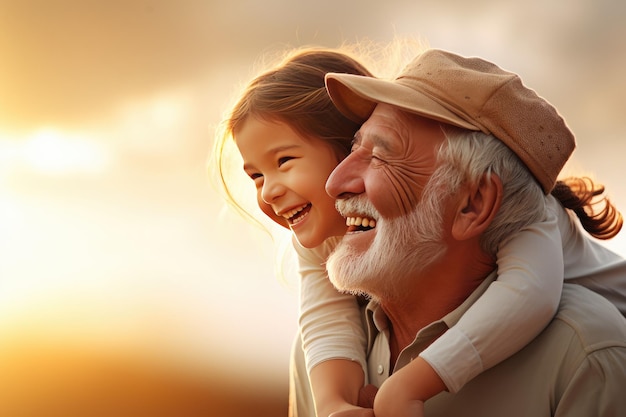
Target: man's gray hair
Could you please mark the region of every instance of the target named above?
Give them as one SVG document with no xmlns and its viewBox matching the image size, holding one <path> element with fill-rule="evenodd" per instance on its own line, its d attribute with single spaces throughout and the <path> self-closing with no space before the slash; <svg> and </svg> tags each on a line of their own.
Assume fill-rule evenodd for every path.
<svg viewBox="0 0 626 417">
<path fill-rule="evenodd" d="M 501 180 L 504 192 L 501 207 L 491 224 L 481 237 L 482 249 L 495 256 L 501 244 L 524 227 L 541 220 L 545 217 L 545 195 L 541 187 L 527 168 L 515 154 L 503 143 L 493 136 L 477 131 L 470 131 L 453 128 L 445 128 L 447 142 L 441 148 L 438 155 L 440 164 L 432 178 L 442 176 L 449 187 L 446 194 L 453 193 L 463 184 L 478 184 L 484 175 L 497 175 Z"/>
</svg>

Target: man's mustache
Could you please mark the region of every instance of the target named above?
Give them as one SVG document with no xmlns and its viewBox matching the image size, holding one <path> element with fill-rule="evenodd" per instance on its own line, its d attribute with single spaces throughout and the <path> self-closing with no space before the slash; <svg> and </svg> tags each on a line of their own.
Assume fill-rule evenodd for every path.
<svg viewBox="0 0 626 417">
<path fill-rule="evenodd" d="M 380 216 L 379 212 L 367 198 L 365 195 L 359 195 L 344 199 L 340 199 L 336 200 L 335 205 L 336 209 L 342 216 L 346 217 L 350 215 L 358 214 L 362 216 L 374 219 L 379 220 Z"/>
</svg>

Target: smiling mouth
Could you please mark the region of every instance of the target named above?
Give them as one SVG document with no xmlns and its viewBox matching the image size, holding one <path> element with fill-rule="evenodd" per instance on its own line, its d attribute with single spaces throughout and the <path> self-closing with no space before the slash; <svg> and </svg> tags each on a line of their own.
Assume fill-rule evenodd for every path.
<svg viewBox="0 0 626 417">
<path fill-rule="evenodd" d="M 374 229 L 376 226 L 376 220 L 371 218 L 358 216 L 354 217 L 350 216 L 346 218 L 346 225 L 348 228 L 347 232 L 350 233 L 365 232 Z"/>
<path fill-rule="evenodd" d="M 285 218 L 290 225 L 294 225 L 302 221 L 309 213 L 311 208 L 311 203 L 306 204 L 299 207 L 288 211 L 282 214 L 282 217 Z"/>
</svg>

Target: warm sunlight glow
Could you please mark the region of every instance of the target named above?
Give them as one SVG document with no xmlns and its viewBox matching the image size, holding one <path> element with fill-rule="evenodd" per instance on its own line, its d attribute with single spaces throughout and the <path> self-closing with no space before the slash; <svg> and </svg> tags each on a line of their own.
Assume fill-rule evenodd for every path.
<svg viewBox="0 0 626 417">
<path fill-rule="evenodd" d="M 166 151 L 171 151 L 180 147 L 183 141 L 180 135 L 191 110 L 191 106 L 183 94 L 175 92 L 165 92 L 150 97 L 126 101 L 117 108 L 115 118 L 117 122 L 116 135 L 120 141 L 117 145 L 129 149 L 140 149 L 144 152 L 155 153 Z"/>
<path fill-rule="evenodd" d="M 102 172 L 108 163 L 108 158 L 103 147 L 92 140 L 81 137 L 75 137 L 54 129 L 42 129 L 31 135 L 21 147 L 21 156 L 29 168 L 46 174 L 64 174 L 78 172 Z"/>
<path fill-rule="evenodd" d="M 10 242 L 13 242 L 17 237 L 19 228 L 23 221 L 23 215 L 18 205 L 14 199 L 9 198 L 8 192 L 0 188 L 1 192 L 0 197 L 0 251 L 5 254 L 8 254 Z M 0 266 L 0 276 L 3 276 L 2 272 L 3 270 L 2 266 Z"/>
<path fill-rule="evenodd" d="M 86 173 L 102 173 L 110 163 L 111 156 L 109 150 L 104 147 L 102 143 L 83 134 L 71 133 L 52 128 L 43 128 L 24 136 L 11 135 L 4 133 L 0 133 L 0 176 L 5 177 L 12 172 L 28 172 L 46 175 L 60 175 Z"/>
<path fill-rule="evenodd" d="M 272 222 L 257 206 L 255 185 L 242 169 L 243 161 L 232 138 L 226 143 L 224 171 L 233 198 L 253 216 L 244 217 L 225 202 L 210 155 L 222 120 L 252 77 L 292 47 L 310 46 L 350 48 L 380 78 L 393 78 L 412 57 L 419 44 L 485 58 L 522 75 L 523 81 L 554 104 L 575 132 L 578 146 L 571 175 L 586 173 L 604 183 L 615 204 L 626 213 L 626 187 L 623 182 L 624 129 L 623 98 L 626 94 L 624 0 L 557 2 L 538 0 L 519 2 L 442 0 L 438 2 L 400 1 L 385 3 L 384 14 L 376 0 L 361 0 L 358 19 L 354 19 L 354 9 L 336 1 L 306 2 L 275 0 L 245 3 L 206 0 L 166 1 L 0 1 L 0 417 L 112 416 L 117 417 L 273 417 L 287 415 L 290 350 L 298 338 L 299 278 L 291 231 Z M 604 244 L 626 256 L 626 231 Z"/>
<path fill-rule="evenodd" d="M 170 127 L 175 125 L 184 117 L 184 113 L 187 109 L 187 107 L 181 98 L 173 96 L 168 97 L 164 96 L 156 99 L 152 102 L 149 110 L 152 116 L 152 120 L 160 126 Z"/>
</svg>

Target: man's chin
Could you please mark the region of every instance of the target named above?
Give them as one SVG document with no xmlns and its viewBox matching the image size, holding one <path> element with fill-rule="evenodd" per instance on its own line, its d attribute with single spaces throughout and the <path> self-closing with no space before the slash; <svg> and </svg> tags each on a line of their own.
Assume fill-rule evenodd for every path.
<svg viewBox="0 0 626 417">
<path fill-rule="evenodd" d="M 384 265 L 389 265 L 390 254 L 385 254 L 375 250 L 372 246 L 363 251 L 358 250 L 350 244 L 342 240 L 327 260 L 327 269 L 330 281 L 339 291 L 356 295 L 366 295 L 374 299 L 379 299 L 379 285 L 386 285 L 388 281 L 380 278 L 385 270 Z"/>
<path fill-rule="evenodd" d="M 439 259 L 445 251 L 445 245 L 441 239 L 442 233 L 442 221 L 438 214 L 441 210 L 441 204 L 425 204 L 421 202 L 410 214 L 394 219 L 384 219 L 379 216 L 375 229 L 346 235 L 337 246 L 327 261 L 327 268 L 330 280 L 338 290 L 355 294 L 365 293 L 375 299 L 395 298 L 404 296 L 403 285 L 406 279 L 414 279 L 427 268 Z"/>
<path fill-rule="evenodd" d="M 366 253 L 370 248 L 373 244 L 376 238 L 377 233 L 377 229 L 375 228 L 366 231 L 362 231 L 352 232 L 345 234 L 342 240 L 341 244 L 349 245 L 351 249 L 351 252 L 355 254 L 360 253 Z"/>
<path fill-rule="evenodd" d="M 361 256 L 357 251 L 355 251 L 349 243 L 342 241 L 331 254 L 327 260 L 327 271 L 331 282 L 339 291 L 357 294 L 361 294 L 364 290 L 360 285 L 355 276 L 356 274 L 355 270 L 357 265 L 361 264 L 360 260 Z"/>
</svg>

